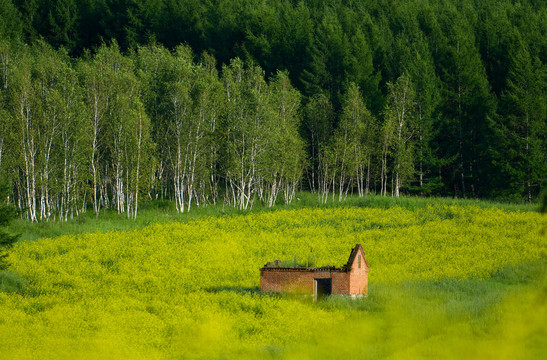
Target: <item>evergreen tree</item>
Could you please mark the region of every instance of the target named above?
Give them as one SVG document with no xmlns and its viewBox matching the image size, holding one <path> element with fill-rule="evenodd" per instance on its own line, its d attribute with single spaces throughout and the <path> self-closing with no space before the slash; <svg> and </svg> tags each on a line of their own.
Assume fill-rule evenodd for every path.
<svg viewBox="0 0 547 360">
<path fill-rule="evenodd" d="M 43 29 L 41 27 L 42 15 L 39 11 L 42 0 L 15 0 L 14 3 L 17 7 L 20 12 L 21 16 L 21 20 L 23 35 L 26 41 L 30 43 L 35 40 L 36 40 L 39 35 L 39 31 Z M 6 19 L 10 19 L 8 16 Z"/>
<path fill-rule="evenodd" d="M 430 194 L 437 191 L 440 185 L 437 174 L 438 170 L 439 162 L 435 153 L 437 146 L 432 144 L 434 137 L 438 131 L 436 128 L 439 108 L 441 101 L 441 83 L 435 72 L 434 62 L 426 39 L 420 36 L 413 45 L 413 49 L 411 57 L 407 62 L 409 75 L 415 87 L 416 99 L 416 136 L 415 164 L 418 177 L 418 191 L 422 194 Z"/>
<path fill-rule="evenodd" d="M 57 0 L 55 1 L 49 1 L 45 2 L 42 12 L 46 18 L 42 20 L 44 23 L 44 30 L 41 35 L 45 36 L 49 44 L 55 47 L 62 46 L 70 50 L 74 49 L 77 45 L 79 41 L 78 37 L 79 19 L 79 11 L 75 0 Z"/>
<path fill-rule="evenodd" d="M 305 87 L 306 94 L 311 95 L 322 93 L 330 99 L 335 106 L 339 106 L 344 83 L 346 79 L 346 71 L 350 57 L 350 49 L 348 36 L 344 32 L 336 15 L 329 7 L 325 7 L 322 19 L 316 30 L 315 40 L 312 46 L 312 59 L 308 69 L 304 70 L 302 80 Z"/>
<path fill-rule="evenodd" d="M 356 83 L 360 89 L 366 103 L 366 107 L 370 109 L 380 109 L 383 100 L 379 87 L 381 73 L 374 68 L 373 59 L 373 53 L 364 33 L 358 28 L 350 40 L 350 48 L 351 54 L 349 55 L 348 64 L 346 72 L 346 80 Z"/>
<path fill-rule="evenodd" d="M 502 113 L 504 117 L 501 124 L 504 143 L 502 157 L 500 161 L 505 168 L 507 178 L 506 183 L 509 188 L 506 187 L 507 194 L 522 194 L 529 203 L 533 196 L 538 196 L 542 184 L 546 182 L 547 164 L 546 158 L 547 148 L 546 140 L 547 136 L 547 81 L 545 67 L 538 58 L 532 59 L 519 33 L 510 53 L 510 65 L 506 89 L 502 96 Z M 498 184 L 498 188 L 502 190 L 505 184 Z"/>
<path fill-rule="evenodd" d="M 11 0 L 0 0 L 0 37 L 4 41 L 13 39 L 13 40 L 22 38 L 23 26 L 21 14 L 17 8 Z"/>
<path fill-rule="evenodd" d="M 441 156 L 446 159 L 452 159 L 445 170 L 449 172 L 454 194 L 465 197 L 470 196 L 489 196 L 491 178 L 499 176 L 498 169 L 493 166 L 493 159 L 498 143 L 495 137 L 493 119 L 496 104 L 495 99 L 490 92 L 484 68 L 474 41 L 473 30 L 467 21 L 460 14 L 448 13 L 445 18 L 449 41 L 442 50 L 443 54 L 441 67 L 444 92 L 443 120 L 437 141 L 442 145 Z"/>
<path fill-rule="evenodd" d="M 509 67 L 509 59 L 508 55 L 512 46 L 511 42 L 512 34 L 514 28 L 507 14 L 511 11 L 511 5 L 505 0 L 497 2 L 485 2 L 477 3 L 476 11 L 478 19 L 476 32 L 479 49 L 492 92 L 499 97 L 504 87 Z"/>
</svg>

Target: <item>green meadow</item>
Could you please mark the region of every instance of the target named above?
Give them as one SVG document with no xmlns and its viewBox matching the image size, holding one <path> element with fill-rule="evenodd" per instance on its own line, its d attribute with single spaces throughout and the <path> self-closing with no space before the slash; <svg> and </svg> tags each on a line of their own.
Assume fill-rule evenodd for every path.
<svg viewBox="0 0 547 360">
<path fill-rule="evenodd" d="M 547 353 L 547 218 L 537 212 L 515 206 L 484 203 L 370 198 L 368 203 L 352 200 L 341 206 L 331 203 L 324 206 L 309 206 L 302 197 L 300 205 L 274 211 L 260 210 L 224 213 L 221 207 L 197 213 L 191 217 L 170 215 L 169 204 L 142 210 L 151 212 L 138 223 L 108 215 L 104 221 L 91 218 L 63 225 L 14 225 L 24 236 L 11 252 L 9 272 L 0 273 L 0 359 L 410 359 L 414 358 L 495 359 L 537 359 Z M 259 292 L 259 269 L 269 260 L 289 258 L 311 261 L 317 265 L 344 265 L 354 244 L 362 243 L 370 266 L 368 297 L 356 301 L 334 295 L 317 303 L 310 298 Z"/>
</svg>

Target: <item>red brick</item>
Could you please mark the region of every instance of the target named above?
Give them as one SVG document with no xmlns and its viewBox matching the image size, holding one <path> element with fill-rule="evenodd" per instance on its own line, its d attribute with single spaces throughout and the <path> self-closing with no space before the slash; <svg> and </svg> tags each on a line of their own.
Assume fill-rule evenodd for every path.
<svg viewBox="0 0 547 360">
<path fill-rule="evenodd" d="M 343 267 L 301 268 L 289 268 L 263 267 L 261 270 L 261 276 L 260 287 L 262 291 L 279 292 L 287 292 L 313 295 L 315 292 L 315 279 L 326 278 L 332 278 L 332 294 L 355 295 L 366 295 L 368 292 L 368 276 L 369 266 L 366 260 L 364 252 L 360 244 L 357 244 L 351 253 L 347 264 Z M 361 255 L 361 266 L 359 266 L 359 255 Z"/>
</svg>

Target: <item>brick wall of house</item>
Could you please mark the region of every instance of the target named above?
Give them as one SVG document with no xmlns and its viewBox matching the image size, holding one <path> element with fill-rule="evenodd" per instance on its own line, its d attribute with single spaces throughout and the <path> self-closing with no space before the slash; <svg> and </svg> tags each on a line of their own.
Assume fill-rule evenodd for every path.
<svg viewBox="0 0 547 360">
<path fill-rule="evenodd" d="M 361 266 L 359 269 L 358 260 L 354 261 L 350 272 L 348 272 L 349 278 L 349 294 L 356 295 L 368 294 L 368 273 L 369 269 L 365 262 L 363 256 Z"/>
<path fill-rule="evenodd" d="M 261 282 L 260 287 L 262 291 L 279 292 L 286 292 L 306 294 L 314 294 L 315 290 L 315 279 L 328 278 L 332 278 L 332 294 L 350 294 L 350 274 L 342 271 L 301 270 L 297 269 L 269 269 L 261 271 Z"/>
<path fill-rule="evenodd" d="M 332 294 L 348 294 L 350 282 L 349 284 L 349 274 L 345 272 L 333 272 L 332 275 Z"/>
<path fill-rule="evenodd" d="M 279 292 L 290 292 L 308 294 L 313 294 L 313 288 L 314 284 L 313 277 L 313 272 L 296 269 L 270 269 L 266 270 L 261 270 L 261 282 L 260 287 L 262 291 Z"/>
</svg>

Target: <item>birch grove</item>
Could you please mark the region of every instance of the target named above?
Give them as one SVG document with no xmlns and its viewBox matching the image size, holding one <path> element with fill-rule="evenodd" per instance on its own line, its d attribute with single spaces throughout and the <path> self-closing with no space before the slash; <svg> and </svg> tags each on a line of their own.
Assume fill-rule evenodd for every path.
<svg viewBox="0 0 547 360">
<path fill-rule="evenodd" d="M 217 65 L 213 56 L 205 53 L 198 58 L 188 46 L 179 46 L 172 51 L 155 44 L 140 48 L 129 56 L 122 53 L 115 42 L 99 47 L 95 54 L 76 60 L 42 42 L 27 48 L 14 48 L 0 44 L 0 181 L 8 182 L 12 189 L 9 201 L 19 208 L 23 217 L 33 221 L 66 221 L 89 211 L 98 216 L 108 210 L 135 219 L 143 201 L 165 199 L 173 201 L 178 212 L 188 212 L 199 206 L 222 203 L 243 210 L 258 206 L 273 207 L 280 203 L 291 204 L 301 189 L 310 190 L 324 203 L 331 199 L 341 201 L 351 194 L 365 196 L 372 192 L 395 196 L 409 192 L 414 181 L 422 189 L 424 172 L 422 165 L 431 135 L 433 110 L 425 107 L 431 101 L 426 93 L 418 95 L 411 77 L 405 73 L 392 82 L 387 82 L 384 112 L 377 118 L 367 108 L 367 95 L 356 83 L 348 82 L 340 95 L 340 109 L 336 109 L 326 95 L 304 96 L 294 88 L 288 73 L 281 71 L 269 75 L 257 65 L 237 58 L 225 65 Z M 437 85 L 429 67 L 429 80 L 419 81 L 417 87 L 432 92 Z M 527 126 L 525 130 L 534 136 L 535 126 Z M 530 152 L 535 144 L 530 138 Z"/>
<path fill-rule="evenodd" d="M 98 217 L 101 208 L 114 204 L 118 210 L 125 210 L 129 217 L 136 218 L 140 191 L 142 187 L 141 175 L 143 164 L 151 165 L 150 125 L 149 120 L 139 99 L 139 90 L 132 66 L 127 57 L 121 55 L 115 45 L 103 47 L 91 62 L 74 65 L 65 53 L 54 50 L 41 41 L 29 50 L 18 50 L 20 62 L 9 83 L 5 74 L 6 92 L 2 91 L 2 101 L 7 104 L 0 113 L 2 128 L 9 126 L 14 130 L 10 139 L 10 162 L 15 165 L 2 173 L 2 178 L 12 177 L 14 190 L 13 203 L 23 210 L 22 214 L 31 221 L 67 220 L 87 211 L 90 204 Z M 3 158 L 5 135 L 5 131 L 0 136 L 0 150 Z M 105 159 L 112 160 L 109 165 L 105 163 Z M 126 65 L 125 71 L 121 65 L 124 61 Z"/>
<path fill-rule="evenodd" d="M 16 141 L 18 152 L 13 156 L 20 165 L 20 178 L 15 174 L 13 203 L 25 210 L 25 217 L 33 221 L 58 220 L 66 221 L 87 211 L 89 206 L 97 217 L 103 211 L 110 209 L 135 219 L 144 194 L 150 199 L 159 198 L 155 186 L 161 188 L 161 196 L 173 199 L 178 212 L 189 212 L 193 207 L 216 203 L 222 195 L 226 204 L 242 209 L 252 208 L 257 201 L 271 208 L 281 201 L 288 205 L 294 200 L 307 166 L 306 144 L 299 135 L 301 123 L 301 95 L 292 85 L 286 72 L 279 72 L 268 81 L 261 68 L 235 59 L 218 74 L 213 58 L 205 53 L 198 63 L 189 47 L 181 46 L 171 53 L 156 45 L 141 49 L 131 57 L 122 55 L 116 43 L 101 46 L 93 57 L 73 63 L 66 55 L 40 42 L 27 57 L 33 60 L 19 64 L 7 102 L 11 105 L 3 112 L 2 127 L 12 121 L 18 130 L 10 141 Z M 327 99 L 320 99 L 312 108 L 316 123 L 311 164 L 314 169 L 313 188 L 324 198 L 338 186 L 339 197 L 357 185 L 362 194 L 366 152 L 361 144 L 365 113 L 357 106 L 355 118 L 348 117 L 336 131 L 345 136 L 334 143 L 330 140 L 333 112 Z M 3 157 L 4 140 L 1 136 L 0 150 Z M 347 137 L 350 126 L 352 140 Z M 2 58 L 8 57 L 4 48 Z"/>
</svg>

